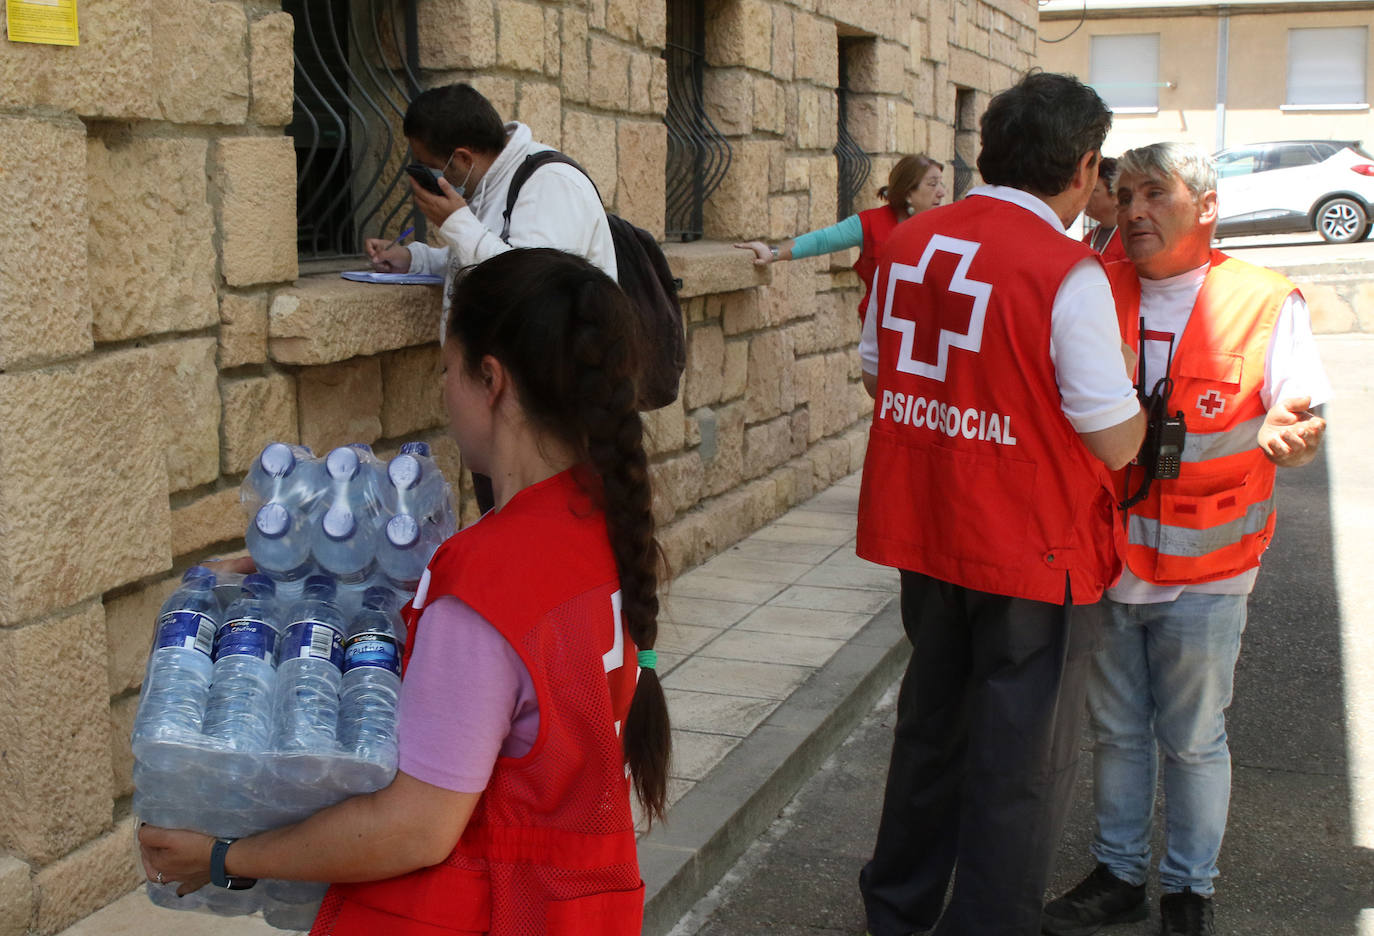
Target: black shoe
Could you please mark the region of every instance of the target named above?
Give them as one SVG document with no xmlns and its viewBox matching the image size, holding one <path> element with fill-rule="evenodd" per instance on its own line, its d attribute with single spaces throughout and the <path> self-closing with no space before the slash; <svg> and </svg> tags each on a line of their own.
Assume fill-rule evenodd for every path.
<svg viewBox="0 0 1374 936">
<path fill-rule="evenodd" d="M 1213 936 L 1214 932 L 1212 899 L 1193 893 L 1189 887 L 1180 892 L 1162 895 L 1160 902 L 1162 936 Z"/>
<path fill-rule="evenodd" d="M 1051 936 L 1089 936 L 1105 925 L 1140 921 L 1148 917 L 1144 885 L 1132 885 L 1114 876 L 1104 864 L 1099 863 L 1091 874 L 1067 893 L 1046 905 L 1042 913 L 1042 932 Z"/>
</svg>

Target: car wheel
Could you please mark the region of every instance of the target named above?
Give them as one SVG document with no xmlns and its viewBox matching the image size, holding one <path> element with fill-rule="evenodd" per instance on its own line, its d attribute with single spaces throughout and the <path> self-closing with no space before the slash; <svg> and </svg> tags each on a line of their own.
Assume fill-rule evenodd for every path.
<svg viewBox="0 0 1374 936">
<path fill-rule="evenodd" d="M 1352 198 L 1338 197 L 1328 201 L 1318 210 L 1316 218 L 1318 232 L 1328 243 L 1351 243 L 1361 239 L 1369 228 L 1369 218 L 1363 205 Z"/>
</svg>

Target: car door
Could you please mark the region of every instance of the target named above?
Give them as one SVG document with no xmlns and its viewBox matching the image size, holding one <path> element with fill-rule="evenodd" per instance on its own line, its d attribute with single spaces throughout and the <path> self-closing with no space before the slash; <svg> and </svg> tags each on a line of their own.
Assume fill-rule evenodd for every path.
<svg viewBox="0 0 1374 936">
<path fill-rule="evenodd" d="M 1223 231 L 1233 223 L 1242 221 L 1261 208 L 1256 203 L 1256 189 L 1255 179 L 1264 165 L 1265 151 L 1260 147 L 1246 147 L 1219 152 L 1215 158 L 1218 175 L 1218 203 L 1219 231 Z"/>
</svg>

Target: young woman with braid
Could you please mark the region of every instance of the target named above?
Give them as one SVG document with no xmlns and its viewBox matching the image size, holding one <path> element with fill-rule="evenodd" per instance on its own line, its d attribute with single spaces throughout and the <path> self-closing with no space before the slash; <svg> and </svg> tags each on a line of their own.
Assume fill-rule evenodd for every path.
<svg viewBox="0 0 1374 936">
<path fill-rule="evenodd" d="M 440 546 L 406 615 L 411 630 L 399 711 L 400 769 L 391 785 L 375 794 L 354 797 L 297 824 L 238 840 L 218 857 L 227 875 L 334 881 L 312 931 L 319 936 L 487 934 L 509 936 L 640 933 L 643 898 L 628 790 L 633 786 L 650 820 L 664 816 L 670 733 L 666 705 L 654 671 L 659 553 L 654 537 L 648 471 L 633 383 L 633 313 L 615 281 L 579 257 L 548 248 L 502 252 L 457 280 L 443 357 L 450 426 L 469 464 L 492 477 L 497 508 Z M 208 881 L 214 841 L 206 836 L 145 826 L 139 830 L 147 876 L 180 881 L 187 893 Z"/>
</svg>

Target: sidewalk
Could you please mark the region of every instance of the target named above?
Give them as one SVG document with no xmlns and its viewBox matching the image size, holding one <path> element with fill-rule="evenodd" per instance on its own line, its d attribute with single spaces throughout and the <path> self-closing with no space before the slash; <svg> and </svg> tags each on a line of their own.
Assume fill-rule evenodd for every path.
<svg viewBox="0 0 1374 936">
<path fill-rule="evenodd" d="M 898 587 L 897 572 L 859 560 L 853 552 L 859 477 L 856 472 L 670 584 L 659 624 L 659 665 L 674 728 L 669 818 L 640 839 L 640 864 L 646 884 L 645 935 L 660 936 L 718 880 L 867 711 L 904 665 L 908 651 L 894 601 Z M 150 904 L 140 889 L 64 931 L 62 936 L 254 936 L 281 934 L 256 916 L 232 919 L 162 910 Z"/>
</svg>

